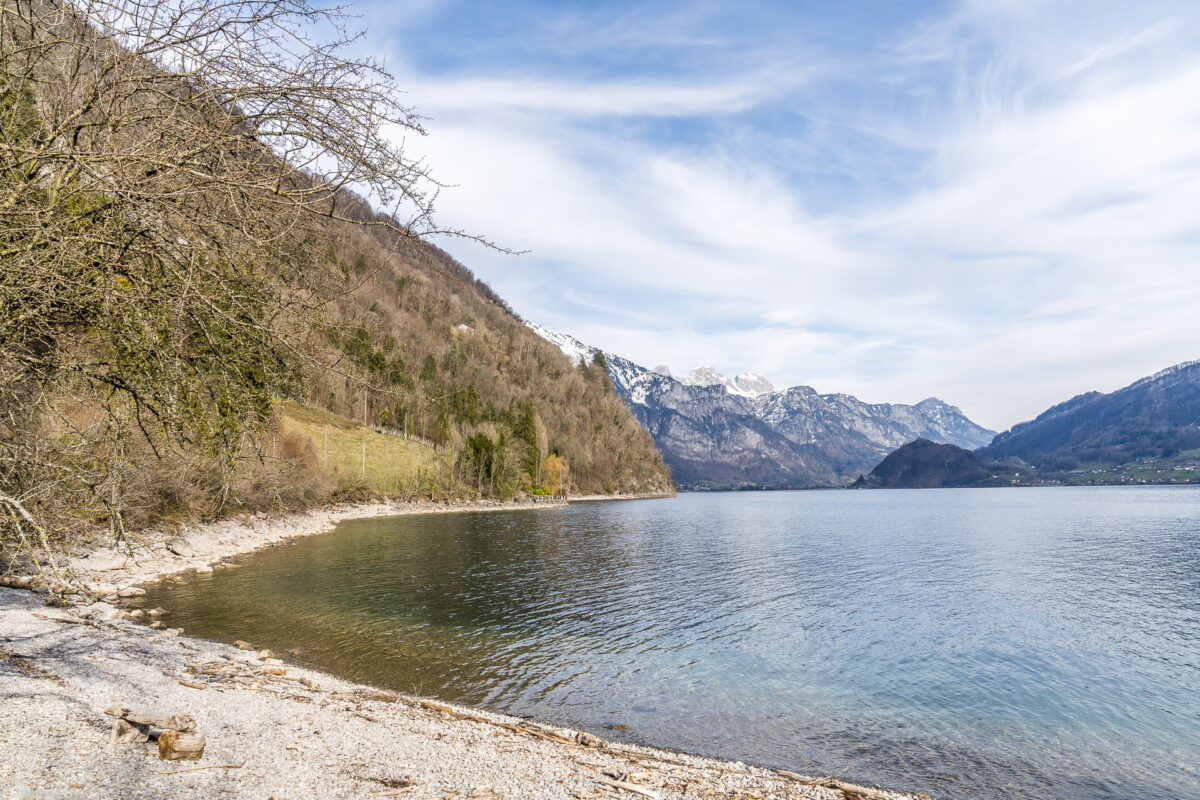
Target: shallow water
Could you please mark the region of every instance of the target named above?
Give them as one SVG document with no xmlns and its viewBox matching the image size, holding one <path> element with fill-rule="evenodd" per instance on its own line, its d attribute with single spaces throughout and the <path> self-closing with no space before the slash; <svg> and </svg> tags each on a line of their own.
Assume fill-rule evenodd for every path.
<svg viewBox="0 0 1200 800">
<path fill-rule="evenodd" d="M 331 534 L 301 539 L 240 558 L 245 567 L 152 588 L 145 601 L 166 607 L 187 633 L 228 641 L 239 637 L 350 679 L 580 727 L 618 738 L 958 798 L 1200 798 L 1200 489 L 1183 487 L 1090 488 L 694 494 L 668 500 L 576 504 L 567 509 L 400 517 L 346 522 Z"/>
</svg>

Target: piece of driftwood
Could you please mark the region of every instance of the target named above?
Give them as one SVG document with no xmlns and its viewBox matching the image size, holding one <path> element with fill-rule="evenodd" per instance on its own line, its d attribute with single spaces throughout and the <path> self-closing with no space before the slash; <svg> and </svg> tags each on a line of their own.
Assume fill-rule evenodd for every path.
<svg viewBox="0 0 1200 800">
<path fill-rule="evenodd" d="M 150 737 L 149 727 L 144 725 L 136 725 L 123 719 L 116 719 L 113 724 L 110 740 L 110 744 L 125 744 L 145 742 L 149 741 Z"/>
<path fill-rule="evenodd" d="M 603 785 L 613 788 L 620 789 L 642 795 L 657 800 L 661 800 L 660 795 L 656 792 L 650 789 L 625 781 L 615 780 L 604 776 L 600 776 L 595 779 Z"/>
<path fill-rule="evenodd" d="M 125 707 L 113 705 L 105 709 L 105 714 L 119 718 L 138 725 L 146 725 L 166 731 L 171 730 L 182 732 L 195 731 L 195 721 L 191 716 L 184 714 L 170 715 L 147 711 L 137 711 Z"/>
<path fill-rule="evenodd" d="M 237 769 L 243 767 L 245 762 L 238 764 L 226 764 L 206 765 L 183 768 L 175 770 L 157 771 L 157 774 L 170 775 L 209 769 Z"/>
<path fill-rule="evenodd" d="M 66 624 L 79 624 L 84 625 L 93 624 L 90 620 L 71 617 L 59 617 L 44 615 L 36 612 L 32 612 L 32 616 L 49 621 Z"/>
<path fill-rule="evenodd" d="M 591 734 L 584 733 L 572 738 L 527 722 L 512 724 L 495 720 L 469 713 L 460 712 L 448 706 L 428 700 L 418 700 L 417 705 L 443 715 L 448 718 L 462 719 L 501 728 L 520 735 L 524 735 L 560 744 L 585 744 L 585 746 L 602 748 L 607 745 L 603 740 Z"/>
<path fill-rule="evenodd" d="M 22 589 L 36 589 L 40 584 L 40 579 L 36 576 L 8 575 L 0 576 L 0 586 Z"/>
<path fill-rule="evenodd" d="M 891 800 L 892 796 L 889 792 L 842 781 L 832 777 L 814 778 L 785 770 L 773 770 L 780 776 L 808 786 L 816 786 L 835 789 L 848 796 L 852 795 L 870 800 Z"/>
<path fill-rule="evenodd" d="M 202 757 L 205 745 L 205 737 L 197 731 L 164 730 L 158 738 L 159 758 L 163 760 L 198 760 Z"/>
</svg>

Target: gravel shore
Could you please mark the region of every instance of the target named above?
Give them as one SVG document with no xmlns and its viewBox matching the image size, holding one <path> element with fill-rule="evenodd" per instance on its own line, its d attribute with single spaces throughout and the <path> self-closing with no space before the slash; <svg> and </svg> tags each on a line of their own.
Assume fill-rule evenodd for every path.
<svg viewBox="0 0 1200 800">
<path fill-rule="evenodd" d="M 562 507 L 567 503 L 546 499 L 535 502 L 476 501 L 456 503 L 376 503 L 338 506 L 285 515 L 258 514 L 187 526 L 178 530 L 144 531 L 139 533 L 137 542 L 128 547 L 99 549 L 71 560 L 70 565 L 77 579 L 101 596 L 114 594 L 124 589 L 186 571 L 210 571 L 225 558 L 256 550 L 284 540 L 329 532 L 340 522 L 351 519 L 418 514 L 507 511 Z"/>
<path fill-rule="evenodd" d="M 120 798 L 414 798 L 600 798 L 622 796 L 670 798 L 779 798 L 899 800 L 918 797 L 722 761 L 609 742 L 592 735 L 375 689 L 283 663 L 272 654 L 203 641 L 131 622 L 123 610 L 105 601 L 54 609 L 34 592 L 0 588 L 0 796 L 44 800 Z M 322 532 L 343 519 L 405 513 L 393 505 L 339 508 L 278 519 L 215 524 L 154 537 L 131 557 L 99 552 L 76 562 L 85 581 L 104 587 L 124 588 L 186 569 L 210 568 L 214 561 L 292 536 Z M 111 718 L 102 713 L 110 705 L 192 716 L 208 743 L 201 762 L 160 762 L 154 743 L 110 745 Z M 411 507 L 407 513 L 481 509 L 473 507 Z"/>
</svg>

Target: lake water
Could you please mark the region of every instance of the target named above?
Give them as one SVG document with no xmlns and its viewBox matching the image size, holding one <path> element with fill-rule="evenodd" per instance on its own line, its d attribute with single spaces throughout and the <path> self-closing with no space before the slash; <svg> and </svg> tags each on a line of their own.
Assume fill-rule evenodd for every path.
<svg viewBox="0 0 1200 800">
<path fill-rule="evenodd" d="M 692 494 L 669 500 L 575 504 L 568 509 L 401 517 L 347 522 L 332 534 L 297 540 L 238 559 L 246 566 L 151 589 L 146 602 L 166 607 L 187 633 L 228 641 L 239 637 L 282 653 L 298 648 L 297 661 L 364 682 L 588 729 L 604 736 L 912 790 L 953 798 L 1200 799 L 1200 489 L 1181 487 L 1081 488 Z"/>
</svg>

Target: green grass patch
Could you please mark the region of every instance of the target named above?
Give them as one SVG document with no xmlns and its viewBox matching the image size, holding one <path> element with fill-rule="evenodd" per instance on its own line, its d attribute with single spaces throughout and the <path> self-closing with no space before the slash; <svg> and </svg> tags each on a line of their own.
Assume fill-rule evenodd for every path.
<svg viewBox="0 0 1200 800">
<path fill-rule="evenodd" d="M 447 472 L 447 457 L 424 444 L 373 431 L 347 418 L 319 409 L 301 405 L 291 401 L 280 401 L 277 405 L 284 434 L 297 433 L 310 438 L 318 460 L 332 483 L 340 487 L 361 486 L 371 490 L 391 494 L 408 494 L 421 492 L 440 481 L 444 483 Z"/>
</svg>

